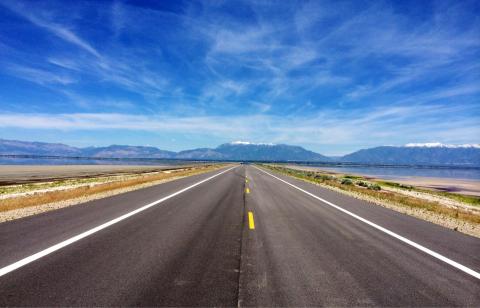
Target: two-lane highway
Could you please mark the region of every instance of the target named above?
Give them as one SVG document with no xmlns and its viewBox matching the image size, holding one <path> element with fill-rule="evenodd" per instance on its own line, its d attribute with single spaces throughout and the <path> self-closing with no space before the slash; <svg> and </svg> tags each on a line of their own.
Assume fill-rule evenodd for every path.
<svg viewBox="0 0 480 308">
<path fill-rule="evenodd" d="M 53 305 L 235 306 L 373 306 L 480 306 L 480 279 L 471 274 L 480 272 L 480 240 L 313 185 L 251 166 L 241 166 L 195 176 L 124 194 L 10 222 L 0 224 L 0 306 Z"/>
</svg>

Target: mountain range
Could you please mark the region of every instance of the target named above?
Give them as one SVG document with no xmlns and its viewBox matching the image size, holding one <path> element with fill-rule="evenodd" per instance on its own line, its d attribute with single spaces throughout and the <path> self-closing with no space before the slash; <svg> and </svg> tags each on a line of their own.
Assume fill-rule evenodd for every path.
<svg viewBox="0 0 480 308">
<path fill-rule="evenodd" d="M 408 144 L 404 146 L 384 146 L 360 150 L 341 157 L 329 157 L 307 150 L 302 147 L 283 144 L 275 144 L 240 142 L 241 141 L 223 144 L 215 148 L 201 148 L 177 152 L 162 150 L 155 147 L 141 146 L 113 145 L 105 147 L 93 147 L 79 148 L 57 143 L 31 142 L 0 139 L 0 155 L 72 156 L 77 157 L 110 158 L 145 158 L 168 159 L 204 160 L 268 161 L 340 162 L 345 163 L 388 164 L 446 165 L 480 166 L 480 145 L 446 145 L 437 143 L 417 144 Z"/>
</svg>

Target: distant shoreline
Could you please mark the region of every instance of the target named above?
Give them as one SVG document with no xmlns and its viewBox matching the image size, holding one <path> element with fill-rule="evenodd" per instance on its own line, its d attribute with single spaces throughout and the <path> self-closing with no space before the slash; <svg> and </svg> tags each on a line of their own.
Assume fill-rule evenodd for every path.
<svg viewBox="0 0 480 308">
<path fill-rule="evenodd" d="M 317 166 L 308 166 L 292 164 L 284 166 L 293 169 L 312 171 L 319 171 L 324 173 L 337 175 L 348 174 L 361 176 L 367 179 L 382 181 L 389 181 L 437 191 L 449 192 L 466 195 L 476 196 L 480 196 L 480 180 L 476 179 L 469 179 L 449 177 L 441 177 L 409 176 L 385 176 L 361 173 L 348 171 L 342 172 L 338 170 L 333 171 Z"/>
<path fill-rule="evenodd" d="M 100 157 L 66 156 L 53 156 L 31 155 L 2 154 L 0 155 L 0 165 L 5 165 L 10 164 L 14 164 L 15 160 L 31 160 L 33 161 L 38 160 L 42 161 L 42 160 L 54 162 L 57 161 L 70 161 L 74 162 L 83 161 L 90 162 L 99 161 L 103 163 L 108 161 L 117 162 L 163 162 L 161 163 L 170 162 L 176 162 L 174 163 L 183 162 L 206 162 L 210 160 L 197 160 L 169 158 L 146 158 L 126 157 L 122 158 L 114 157 Z M 48 164 L 37 164 L 32 165 L 50 165 Z M 97 165 L 94 163 L 89 163 L 92 165 Z M 73 165 L 72 163 L 67 165 Z"/>
<path fill-rule="evenodd" d="M 118 162 L 147 162 L 154 163 L 158 162 L 162 163 L 169 162 L 235 162 L 258 163 L 274 163 L 300 165 L 307 167 L 366 167 L 389 168 L 402 168 L 425 169 L 471 169 L 480 170 L 480 165 L 455 164 L 447 165 L 406 164 L 381 164 L 367 163 L 341 162 L 329 161 L 331 162 L 298 161 L 278 160 L 274 161 L 270 160 L 243 160 L 221 159 L 193 159 L 171 158 L 139 157 L 99 157 L 77 156 L 65 156 L 43 155 L 11 154 L 0 154 L 0 165 L 14 164 L 14 159 L 23 160 L 42 160 L 54 162 L 57 161 L 82 161 L 91 162 L 98 161 L 103 162 L 107 161 Z M 48 164 L 37 164 L 40 165 L 50 165 Z M 94 162 L 92 165 L 96 165 Z"/>
<path fill-rule="evenodd" d="M 42 182 L 49 181 L 54 181 L 70 179 L 89 178 L 103 176 L 126 175 L 126 174 L 135 175 L 172 170 L 177 170 L 194 166 L 199 166 L 204 164 L 194 164 L 161 165 L 0 165 L 0 186 Z"/>
</svg>

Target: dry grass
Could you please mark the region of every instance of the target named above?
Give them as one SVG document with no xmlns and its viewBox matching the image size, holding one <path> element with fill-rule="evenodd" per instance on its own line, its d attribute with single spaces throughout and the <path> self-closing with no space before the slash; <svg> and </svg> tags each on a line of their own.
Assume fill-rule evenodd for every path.
<svg viewBox="0 0 480 308">
<path fill-rule="evenodd" d="M 118 189 L 140 185 L 151 182 L 169 179 L 169 178 L 189 176 L 214 170 L 221 168 L 224 165 L 208 165 L 204 166 L 193 167 L 179 171 L 173 171 L 169 173 L 160 172 L 155 174 L 141 175 L 137 177 L 131 178 L 125 180 L 103 183 L 90 186 L 84 186 L 70 189 L 46 192 L 38 193 L 31 195 L 0 200 L 0 212 L 2 212 L 46 204 L 93 195 Z"/>
<path fill-rule="evenodd" d="M 379 191 L 368 189 L 354 185 L 346 185 L 341 183 L 341 179 L 334 177 L 311 171 L 304 171 L 282 167 L 267 165 L 262 166 L 274 171 L 305 180 L 310 182 L 317 183 L 336 188 L 341 190 L 371 197 L 375 199 L 394 203 L 398 205 L 425 210 L 436 214 L 476 224 L 480 224 L 480 213 L 469 211 L 464 209 L 447 207 L 442 205 L 437 202 L 428 201 L 388 191 Z"/>
</svg>

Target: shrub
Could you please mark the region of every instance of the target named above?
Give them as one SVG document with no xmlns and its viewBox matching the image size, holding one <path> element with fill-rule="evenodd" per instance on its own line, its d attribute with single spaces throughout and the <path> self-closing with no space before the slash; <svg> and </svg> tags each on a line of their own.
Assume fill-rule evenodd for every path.
<svg viewBox="0 0 480 308">
<path fill-rule="evenodd" d="M 334 177 L 329 175 L 321 174 L 316 174 L 315 177 L 315 179 L 323 181 L 327 180 L 331 180 L 335 178 Z"/>
<path fill-rule="evenodd" d="M 361 179 L 364 177 L 360 176 L 350 175 L 345 175 L 344 178 L 351 179 Z"/>
<path fill-rule="evenodd" d="M 392 187 L 411 190 L 415 187 L 408 185 L 392 182 L 384 181 L 385 182 L 381 182 L 385 185 Z"/>
<path fill-rule="evenodd" d="M 381 186 L 377 184 L 372 184 L 368 186 L 368 189 L 375 190 L 375 191 L 379 191 L 381 190 Z"/>
<path fill-rule="evenodd" d="M 343 178 L 341 181 L 341 184 L 346 185 L 352 185 L 353 183 L 351 179 L 347 178 Z"/>
<path fill-rule="evenodd" d="M 364 187 L 369 187 L 369 184 L 366 182 L 362 181 L 358 181 L 355 183 L 359 186 Z"/>
</svg>

